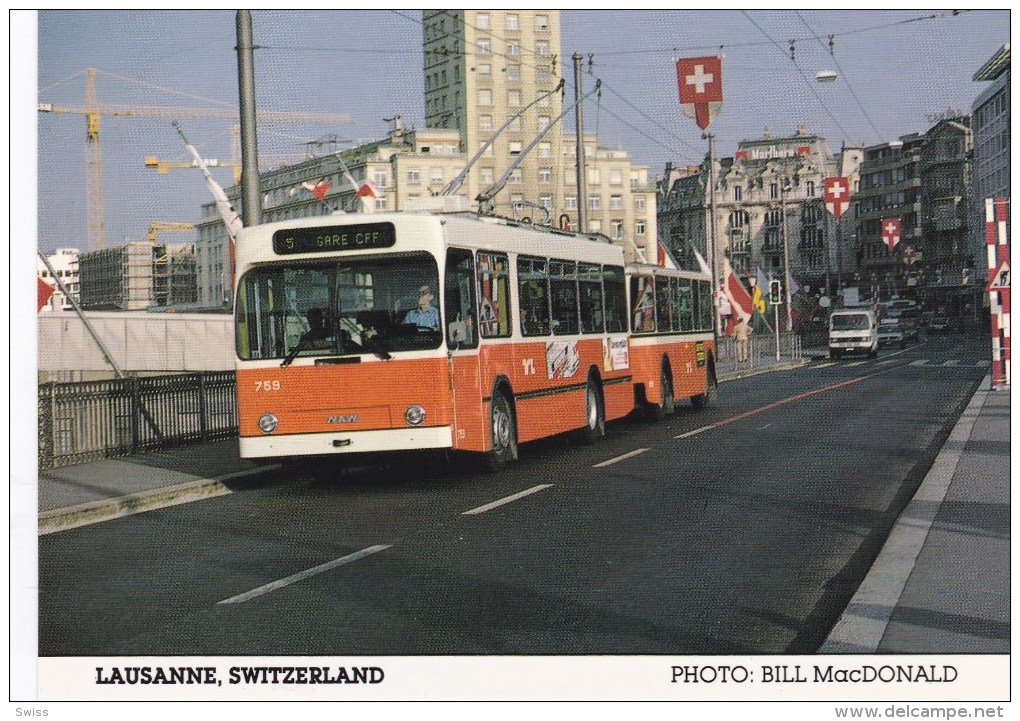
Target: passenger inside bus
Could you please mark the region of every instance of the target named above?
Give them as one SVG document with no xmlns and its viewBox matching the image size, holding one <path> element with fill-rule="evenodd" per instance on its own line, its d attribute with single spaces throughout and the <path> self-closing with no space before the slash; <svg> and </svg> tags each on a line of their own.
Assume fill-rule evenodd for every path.
<svg viewBox="0 0 1020 721">
<path fill-rule="evenodd" d="M 307 349 L 319 349 L 332 347 L 332 335 L 324 311 L 319 308 L 310 308 L 306 315 L 308 323 L 309 329 L 302 337 L 300 341 L 300 347 Z"/>
</svg>

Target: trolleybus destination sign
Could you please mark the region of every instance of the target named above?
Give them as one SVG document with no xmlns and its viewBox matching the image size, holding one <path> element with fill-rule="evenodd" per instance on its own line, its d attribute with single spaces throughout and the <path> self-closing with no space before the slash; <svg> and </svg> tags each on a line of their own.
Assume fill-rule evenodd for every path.
<svg viewBox="0 0 1020 721">
<path fill-rule="evenodd" d="M 275 231 L 272 239 L 274 251 L 278 254 L 293 254 L 336 251 L 373 249 L 390 247 L 395 244 L 395 228 L 391 222 L 336 226 L 320 226 L 304 228 L 289 228 Z"/>
</svg>

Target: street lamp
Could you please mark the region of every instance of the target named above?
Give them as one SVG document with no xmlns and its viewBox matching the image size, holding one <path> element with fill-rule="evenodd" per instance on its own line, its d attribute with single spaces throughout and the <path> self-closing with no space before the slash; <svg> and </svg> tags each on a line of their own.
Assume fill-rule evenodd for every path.
<svg viewBox="0 0 1020 721">
<path fill-rule="evenodd" d="M 792 187 L 789 183 L 788 178 L 783 177 L 780 186 L 780 192 L 782 223 L 783 251 L 784 255 L 784 280 L 787 322 L 786 327 L 787 333 L 792 332 L 791 283 L 790 265 L 789 258 L 789 246 L 786 213 L 786 194 Z"/>
</svg>

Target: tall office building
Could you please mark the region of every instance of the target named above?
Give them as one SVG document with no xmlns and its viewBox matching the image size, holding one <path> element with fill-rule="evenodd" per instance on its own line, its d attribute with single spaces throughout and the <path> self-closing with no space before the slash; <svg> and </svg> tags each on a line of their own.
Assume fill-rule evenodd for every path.
<svg viewBox="0 0 1020 721">
<path fill-rule="evenodd" d="M 471 202 L 506 176 L 506 184 L 492 199 L 495 214 L 578 227 L 577 140 L 573 110 L 560 118 L 564 108 L 573 105 L 573 64 L 561 54 L 560 17 L 558 10 L 427 10 L 423 12 L 424 33 L 423 58 L 426 122 L 429 128 L 457 128 L 460 134 L 462 152 L 467 163 L 495 134 L 495 139 L 467 174 L 458 192 Z M 630 258 L 646 257 L 654 262 L 656 255 L 655 182 L 649 183 L 647 167 L 632 165 L 627 152 L 599 147 L 596 135 L 585 132 L 587 231 L 603 233 L 624 247 Z M 568 77 L 566 96 L 556 90 L 562 76 Z M 595 80 L 585 75 L 591 85 L 581 91 L 593 89 Z"/>
</svg>

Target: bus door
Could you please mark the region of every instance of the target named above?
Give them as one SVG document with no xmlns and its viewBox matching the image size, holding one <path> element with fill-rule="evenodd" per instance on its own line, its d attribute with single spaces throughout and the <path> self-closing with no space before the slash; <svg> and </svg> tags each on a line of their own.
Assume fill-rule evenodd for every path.
<svg viewBox="0 0 1020 721">
<path fill-rule="evenodd" d="M 474 259 L 471 251 L 455 248 L 447 250 L 444 289 L 444 312 L 446 339 L 448 351 L 448 379 L 452 408 L 452 432 L 454 449 L 482 450 L 484 446 L 485 423 L 482 410 L 482 397 L 489 392 L 480 387 L 479 340 L 479 320 L 476 315 Z"/>
</svg>

